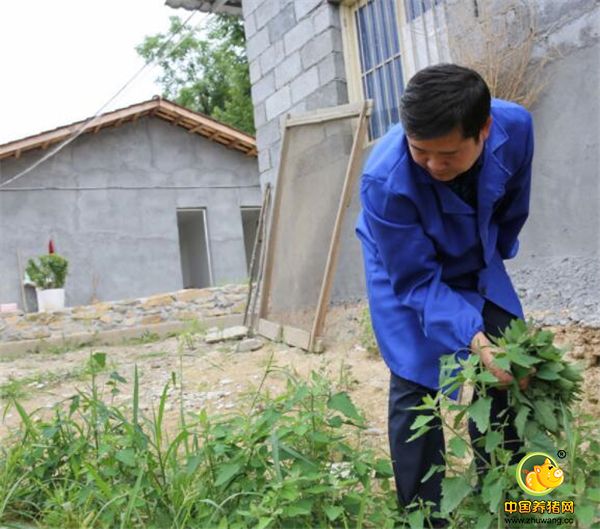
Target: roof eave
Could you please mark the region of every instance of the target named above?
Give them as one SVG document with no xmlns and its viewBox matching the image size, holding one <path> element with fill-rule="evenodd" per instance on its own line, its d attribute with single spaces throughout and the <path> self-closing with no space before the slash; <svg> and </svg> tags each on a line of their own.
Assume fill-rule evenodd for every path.
<svg viewBox="0 0 600 529">
<path fill-rule="evenodd" d="M 197 10 L 208 13 L 218 13 L 238 16 L 242 16 L 242 0 L 166 0 L 165 4 L 173 8 L 181 8 L 189 10 Z"/>
</svg>

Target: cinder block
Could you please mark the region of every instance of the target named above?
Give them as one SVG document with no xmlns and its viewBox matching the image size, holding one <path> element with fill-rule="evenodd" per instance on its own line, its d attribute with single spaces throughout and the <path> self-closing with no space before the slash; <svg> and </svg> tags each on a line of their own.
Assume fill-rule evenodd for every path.
<svg viewBox="0 0 600 529">
<path fill-rule="evenodd" d="M 289 55 L 300 48 L 310 40 L 314 35 L 314 29 L 312 21 L 309 17 L 297 23 L 298 24 L 284 36 L 285 54 Z"/>
<path fill-rule="evenodd" d="M 281 141 L 276 141 L 269 149 L 269 155 L 271 163 L 271 167 L 277 168 L 279 166 L 280 156 L 281 145 Z"/>
<path fill-rule="evenodd" d="M 249 74 L 251 83 L 253 84 L 257 83 L 260 79 L 262 75 L 259 59 L 255 59 L 249 63 Z"/>
<path fill-rule="evenodd" d="M 329 54 L 335 51 L 333 30 L 327 30 L 306 43 L 301 50 L 301 55 L 302 65 L 305 70 L 317 63 Z"/>
<path fill-rule="evenodd" d="M 279 13 L 281 9 L 281 5 L 279 0 L 262 0 L 254 13 L 256 21 L 257 28 L 261 28 L 267 25 L 268 22 L 272 19 Z"/>
<path fill-rule="evenodd" d="M 258 163 L 259 171 L 262 172 L 271 168 L 270 157 L 270 150 L 266 149 L 262 149 L 258 154 Z"/>
<path fill-rule="evenodd" d="M 275 92 L 275 80 L 273 72 L 270 72 L 262 77 L 259 81 L 252 85 L 251 92 L 252 90 L 252 99 L 255 105 L 260 103 Z"/>
<path fill-rule="evenodd" d="M 319 88 L 319 78 L 317 65 L 304 72 L 292 82 L 291 86 L 292 98 L 292 102 L 295 103 L 301 100 Z"/>
<path fill-rule="evenodd" d="M 338 8 L 329 3 L 325 2 L 311 15 L 312 17 L 314 27 L 315 35 L 319 34 L 325 30 L 332 27 L 340 29 L 341 27 L 340 13 Z"/>
<path fill-rule="evenodd" d="M 273 119 L 263 126 L 257 129 L 256 137 L 257 145 L 259 151 L 265 148 L 267 148 L 280 139 L 281 133 L 281 128 L 278 119 Z"/>
<path fill-rule="evenodd" d="M 260 59 L 261 71 L 265 74 L 272 70 L 275 67 L 284 60 L 285 57 L 283 41 L 279 40 L 281 41 L 276 42 L 270 46 L 261 54 Z"/>
<path fill-rule="evenodd" d="M 301 60 L 299 52 L 295 52 L 286 58 L 275 70 L 275 87 L 278 89 L 289 82 L 300 74 L 302 70 Z"/>
<path fill-rule="evenodd" d="M 333 52 L 327 56 L 318 63 L 319 83 L 322 87 L 333 80 L 346 80 L 345 67 L 342 53 L 338 52 Z"/>
<path fill-rule="evenodd" d="M 268 30 L 266 27 L 259 31 L 252 37 L 246 42 L 246 52 L 248 61 L 252 61 L 258 57 L 270 44 Z"/>
<path fill-rule="evenodd" d="M 289 86 L 284 86 L 272 95 L 266 100 L 266 111 L 267 119 L 270 120 L 283 113 L 291 107 L 291 99 Z"/>
<path fill-rule="evenodd" d="M 282 37 L 296 25 L 296 19 L 294 11 L 294 4 L 290 4 L 286 6 L 268 22 L 268 26 L 269 36 L 272 43 L 282 40 Z"/>
<path fill-rule="evenodd" d="M 294 2 L 294 5 L 297 19 L 300 20 L 317 7 L 321 2 L 321 0 L 301 0 Z"/>
<path fill-rule="evenodd" d="M 257 7 L 265 0 L 244 0 L 242 3 L 242 10 L 244 18 L 246 18 L 257 9 Z"/>
<path fill-rule="evenodd" d="M 257 31 L 254 13 L 250 13 L 247 17 L 244 18 L 244 28 L 246 40 L 250 39 Z"/>
<path fill-rule="evenodd" d="M 322 86 L 316 91 L 308 96 L 306 100 L 307 111 L 334 106 L 342 104 L 348 103 L 348 99 L 347 86 L 345 82 L 334 80 L 324 86 Z"/>
<path fill-rule="evenodd" d="M 266 111 L 264 102 L 254 106 L 254 123 L 256 128 L 263 126 L 266 122 Z"/>
</svg>

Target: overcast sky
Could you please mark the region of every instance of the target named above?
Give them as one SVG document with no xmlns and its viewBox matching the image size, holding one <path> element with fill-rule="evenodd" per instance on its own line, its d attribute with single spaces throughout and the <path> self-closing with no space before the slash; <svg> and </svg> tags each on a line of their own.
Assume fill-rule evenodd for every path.
<svg viewBox="0 0 600 529">
<path fill-rule="evenodd" d="M 144 36 L 167 31 L 169 26 L 169 16 L 178 15 L 185 20 L 190 12 L 164 6 L 164 0 L 103 0 L 99 1 L 79 0 L 0 0 L 0 144 L 34 134 L 92 116 L 144 64 L 135 51 L 135 46 L 143 41 Z M 142 101 L 160 93 L 160 89 L 153 82 L 158 72 L 157 68 L 147 68 L 108 109 L 113 109 Z M 192 22 L 198 23 L 205 16 L 197 12 Z"/>
</svg>

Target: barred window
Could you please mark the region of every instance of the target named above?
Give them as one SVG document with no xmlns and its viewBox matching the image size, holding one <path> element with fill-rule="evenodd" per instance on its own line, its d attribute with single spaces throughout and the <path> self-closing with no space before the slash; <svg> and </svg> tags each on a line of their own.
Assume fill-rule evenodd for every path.
<svg viewBox="0 0 600 529">
<path fill-rule="evenodd" d="M 394 0 L 371 0 L 357 9 L 354 16 L 359 45 L 360 64 L 362 86 L 365 97 L 374 100 L 374 106 L 370 124 L 370 137 L 374 139 L 379 137 L 387 131 L 391 125 L 399 121 L 399 103 L 403 90 L 403 78 L 401 58 L 401 52 L 398 35 L 396 5 Z"/>
<path fill-rule="evenodd" d="M 369 137 L 371 141 L 385 134 L 390 127 L 399 121 L 399 106 L 405 83 L 414 73 L 427 65 L 450 61 L 450 57 L 443 0 L 343 0 L 342 7 L 344 54 L 350 100 L 372 99 L 374 103 L 369 126 Z"/>
</svg>

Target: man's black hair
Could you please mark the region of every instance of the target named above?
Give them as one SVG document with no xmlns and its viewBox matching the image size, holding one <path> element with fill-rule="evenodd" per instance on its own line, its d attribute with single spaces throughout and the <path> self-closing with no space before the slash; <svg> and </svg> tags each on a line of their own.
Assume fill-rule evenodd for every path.
<svg viewBox="0 0 600 529">
<path fill-rule="evenodd" d="M 480 132 L 490 114 L 491 98 L 489 88 L 481 76 L 474 70 L 454 64 L 438 64 L 419 71 L 408 82 L 401 100 L 401 120 L 406 134 L 417 139 L 431 139 L 445 135 L 458 127 L 465 139 L 472 137 L 477 140 Z"/>
</svg>

